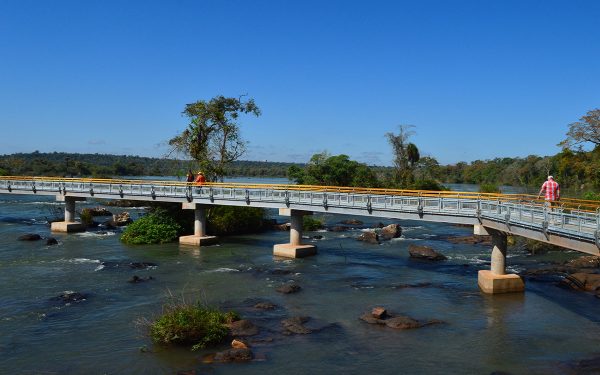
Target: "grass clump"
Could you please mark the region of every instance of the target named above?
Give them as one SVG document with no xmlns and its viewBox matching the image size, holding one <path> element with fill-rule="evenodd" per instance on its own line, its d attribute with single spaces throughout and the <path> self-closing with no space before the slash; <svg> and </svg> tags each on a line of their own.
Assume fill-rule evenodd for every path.
<svg viewBox="0 0 600 375">
<path fill-rule="evenodd" d="M 303 219 L 303 230 L 308 231 L 315 231 L 321 229 L 325 228 L 324 227 L 323 221 L 319 219 L 316 219 L 310 216 L 304 216 Z"/>
<path fill-rule="evenodd" d="M 198 303 L 191 304 L 183 302 L 181 303 L 166 305 L 163 309 L 163 313 L 153 322 L 149 325 L 150 336 L 154 342 L 158 344 L 169 345 L 175 344 L 180 345 L 193 345 L 191 350 L 197 350 L 222 343 L 229 331 L 226 325 L 227 324 L 240 319 L 236 312 L 223 312 L 215 308 L 208 307 Z"/>
<path fill-rule="evenodd" d="M 163 210 L 157 210 L 137 220 L 128 226 L 123 233 L 120 239 L 125 243 L 130 244 L 159 244 L 171 242 L 177 239 L 181 229 L 180 225 L 170 216 Z"/>
</svg>

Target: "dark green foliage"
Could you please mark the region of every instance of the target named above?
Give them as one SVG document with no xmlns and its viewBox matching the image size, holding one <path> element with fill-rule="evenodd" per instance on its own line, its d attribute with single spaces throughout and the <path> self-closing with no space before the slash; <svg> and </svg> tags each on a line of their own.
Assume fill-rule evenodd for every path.
<svg viewBox="0 0 600 375">
<path fill-rule="evenodd" d="M 121 241 L 130 244 L 159 244 L 171 242 L 177 239 L 181 231 L 180 225 L 170 216 L 163 210 L 156 210 L 137 220 L 126 228 L 121 237 Z"/>
<path fill-rule="evenodd" d="M 322 220 L 314 218 L 314 217 L 308 215 L 304 215 L 306 216 L 303 216 L 303 230 L 308 231 L 314 231 L 325 228 Z"/>
<path fill-rule="evenodd" d="M 223 313 L 217 309 L 205 306 L 198 303 L 194 304 L 180 303 L 163 306 L 163 314 L 150 324 L 150 335 L 153 341 L 158 344 L 169 345 L 173 344 L 180 345 L 193 345 L 192 350 L 202 349 L 206 347 L 220 344 L 228 336 L 228 329 L 226 324 L 239 319 L 239 316 L 234 312 Z"/>
<path fill-rule="evenodd" d="M 600 201 L 600 193 L 590 192 L 584 193 L 582 198 L 588 200 L 596 200 Z"/>
<path fill-rule="evenodd" d="M 484 193 L 500 193 L 500 189 L 498 185 L 491 183 L 484 183 L 480 185 L 479 192 Z"/>
<path fill-rule="evenodd" d="M 225 235 L 251 233 L 255 233 L 264 229 L 264 209 L 253 207 L 219 206 L 214 206 L 209 209 L 207 216 L 207 231 L 212 235 Z"/>
<path fill-rule="evenodd" d="M 415 180 L 412 186 L 412 189 L 417 190 L 421 190 L 442 191 L 449 190 L 449 189 L 434 180 Z"/>
<path fill-rule="evenodd" d="M 378 187 L 380 184 L 374 171 L 365 164 L 350 160 L 347 155 L 343 155 L 331 156 L 325 152 L 312 156 L 305 169 L 295 166 L 290 167 L 288 171 L 288 178 L 295 180 L 298 184 L 309 185 L 342 186 L 374 187 Z"/>
<path fill-rule="evenodd" d="M 90 209 L 86 208 L 85 208 L 81 211 L 80 216 L 80 218 L 82 223 L 88 226 L 92 224 L 93 224 L 93 216 Z"/>
</svg>

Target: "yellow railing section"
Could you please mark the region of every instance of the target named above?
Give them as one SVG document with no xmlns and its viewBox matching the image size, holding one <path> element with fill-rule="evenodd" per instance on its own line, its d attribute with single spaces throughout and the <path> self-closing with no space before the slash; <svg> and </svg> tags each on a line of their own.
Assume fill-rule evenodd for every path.
<svg viewBox="0 0 600 375">
<path fill-rule="evenodd" d="M 450 191 L 411 190 L 407 189 L 371 188 L 310 185 L 282 184 L 228 183 L 205 182 L 202 186 L 210 187 L 248 189 L 263 189 L 341 193 L 348 193 L 412 197 L 437 198 L 479 199 L 509 202 L 535 204 L 545 204 L 544 199 L 538 199 L 536 195 L 524 194 L 508 194 Z M 143 180 L 121 179 L 87 178 L 45 177 L 22 176 L 0 176 L 0 180 L 16 181 L 49 182 L 62 182 L 104 184 L 171 186 L 198 186 L 194 183 L 169 180 Z M 561 200 L 552 202 L 552 206 L 566 209 L 600 213 L 600 201 L 566 198 L 561 198 Z"/>
</svg>

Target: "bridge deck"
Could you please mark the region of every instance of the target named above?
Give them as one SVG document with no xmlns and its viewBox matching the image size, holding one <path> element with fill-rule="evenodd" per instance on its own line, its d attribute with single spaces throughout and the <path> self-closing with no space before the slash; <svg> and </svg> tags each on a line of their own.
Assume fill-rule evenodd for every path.
<svg viewBox="0 0 600 375">
<path fill-rule="evenodd" d="M 183 182 L 167 181 L 18 177 L 0 177 L 0 193 L 52 195 L 71 197 L 173 202 L 277 208 L 287 208 L 318 212 L 400 219 L 421 220 L 472 225 L 479 224 L 506 232 L 592 254 L 599 255 L 600 214 L 598 209 L 599 202 L 581 200 L 565 199 L 550 210 L 534 196 L 443 191 L 439 192 L 425 191 L 315 186 L 211 183 L 198 187 Z"/>
</svg>

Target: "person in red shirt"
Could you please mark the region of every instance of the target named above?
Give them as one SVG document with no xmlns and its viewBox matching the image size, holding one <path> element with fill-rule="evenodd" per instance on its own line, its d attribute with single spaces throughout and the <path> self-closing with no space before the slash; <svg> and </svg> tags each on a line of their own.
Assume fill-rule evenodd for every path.
<svg viewBox="0 0 600 375">
<path fill-rule="evenodd" d="M 554 181 L 553 176 L 548 176 L 547 180 L 543 184 L 538 195 L 538 200 L 544 192 L 547 207 L 550 206 L 551 202 L 560 200 L 560 188 L 558 183 Z"/>
<path fill-rule="evenodd" d="M 206 182 L 205 177 L 202 172 L 203 171 L 198 171 L 195 181 L 196 185 L 200 186 L 204 184 Z"/>
</svg>

